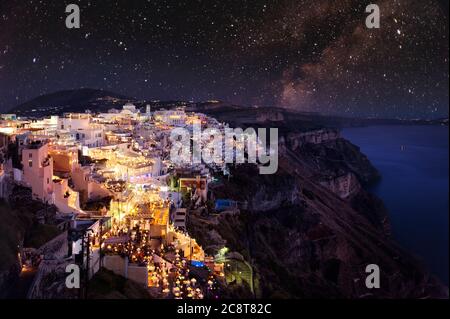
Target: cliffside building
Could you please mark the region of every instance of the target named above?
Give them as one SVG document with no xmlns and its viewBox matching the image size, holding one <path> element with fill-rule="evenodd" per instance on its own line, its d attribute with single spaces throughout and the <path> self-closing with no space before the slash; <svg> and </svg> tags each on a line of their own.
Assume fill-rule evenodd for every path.
<svg viewBox="0 0 450 319">
<path fill-rule="evenodd" d="M 22 159 L 23 171 L 22 180 L 27 186 L 31 187 L 33 199 L 38 199 L 47 202 L 52 202 L 53 184 L 52 180 L 53 176 L 53 159 L 49 156 L 48 149 L 48 145 L 46 142 L 38 141 L 30 141 L 25 147 L 22 152 Z"/>
</svg>

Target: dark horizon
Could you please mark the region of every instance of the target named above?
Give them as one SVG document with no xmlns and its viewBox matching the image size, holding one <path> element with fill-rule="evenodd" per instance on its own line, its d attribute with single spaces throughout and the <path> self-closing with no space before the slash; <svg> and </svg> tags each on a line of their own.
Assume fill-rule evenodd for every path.
<svg viewBox="0 0 450 319">
<path fill-rule="evenodd" d="M 105 89 L 89 87 L 82 87 L 78 88 L 70 88 L 47 93 L 47 94 L 37 96 L 23 103 L 18 104 L 5 112 L 12 113 L 19 107 L 41 97 L 68 91 L 86 90 L 101 91 L 113 94 L 117 96 L 122 96 L 126 100 L 134 101 L 157 102 L 165 103 L 172 102 L 183 102 L 202 103 L 206 103 L 213 100 L 194 100 L 172 99 L 166 99 L 166 100 L 154 98 L 140 98 L 131 96 L 127 96 L 124 92 L 118 92 Z M 403 117 L 399 116 L 395 117 L 372 117 L 368 115 L 352 116 L 344 114 L 328 114 L 320 112 L 298 110 L 279 106 L 269 105 L 259 105 L 258 108 L 275 108 L 293 112 L 315 113 L 321 116 L 338 117 L 342 118 L 357 119 L 393 120 L 421 120 L 428 121 L 444 120 L 449 118 L 448 113 L 447 116 L 422 118 L 415 117 Z M 255 106 L 242 104 L 238 105 L 225 100 L 217 100 L 225 105 L 242 107 L 245 108 L 255 108 Z"/>
</svg>

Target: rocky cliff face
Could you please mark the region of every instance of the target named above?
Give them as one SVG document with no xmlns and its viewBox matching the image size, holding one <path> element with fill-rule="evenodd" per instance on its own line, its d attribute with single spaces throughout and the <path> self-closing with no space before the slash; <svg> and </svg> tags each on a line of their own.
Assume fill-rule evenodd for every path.
<svg viewBox="0 0 450 319">
<path fill-rule="evenodd" d="M 13 182 L 9 179 L 8 184 L 9 193 L 7 199 L 0 199 L 0 250 L 1 254 L 0 263 L 0 297 L 23 298 L 22 294 L 15 296 L 16 290 L 21 290 L 19 277 L 20 277 L 22 266 L 19 256 L 23 254 L 23 248 L 37 248 L 56 236 L 59 232 L 55 225 L 55 220 L 56 208 L 53 206 L 48 206 L 38 201 L 32 200 L 30 189 L 14 186 Z M 40 252 L 46 256 L 52 246 L 42 246 L 43 250 Z"/>
<path fill-rule="evenodd" d="M 372 165 L 367 157 L 361 153 L 359 148 L 341 137 L 338 131 L 334 129 L 322 129 L 304 133 L 286 133 L 280 137 L 280 147 L 281 155 L 287 159 L 292 158 L 302 167 L 304 172 L 310 176 L 318 177 L 325 181 L 329 181 L 352 173 L 363 184 L 367 184 L 373 182 L 379 178 L 379 173 Z"/>
<path fill-rule="evenodd" d="M 423 298 L 448 296 L 448 289 L 424 271 L 418 263 L 394 243 L 389 236 L 389 223 L 382 201 L 364 191 L 361 185 L 378 178 L 378 173 L 358 148 L 338 136 L 316 143 L 306 142 L 283 136 L 279 170 L 276 175 L 258 175 L 256 168 L 249 165 L 242 165 L 232 169 L 232 178 L 224 181 L 212 190 L 217 197 L 248 201 L 248 210 L 226 213 L 211 218 L 203 218 L 193 213 L 188 224 L 189 230 L 210 254 L 225 246 L 241 254 L 252 266 L 254 275 L 252 279 L 256 296 L 260 297 L 303 298 L 319 297 L 328 298 Z M 368 289 L 365 284 L 366 276 L 365 268 L 370 264 L 378 264 L 381 272 L 381 289 Z M 340 179 L 350 174 L 354 177 L 347 179 L 349 192 L 341 193 Z M 333 181 L 329 185 L 323 181 Z"/>
</svg>

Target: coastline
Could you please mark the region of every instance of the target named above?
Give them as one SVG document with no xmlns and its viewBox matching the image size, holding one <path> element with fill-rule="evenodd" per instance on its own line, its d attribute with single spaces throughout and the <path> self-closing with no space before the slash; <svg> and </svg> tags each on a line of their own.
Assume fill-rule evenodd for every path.
<svg viewBox="0 0 450 319">
<path fill-rule="evenodd" d="M 343 135 L 361 148 L 362 152 L 368 156 L 374 165 L 381 173 L 378 182 L 365 186 L 367 190 L 382 199 L 387 208 L 392 227 L 393 238 L 403 247 L 421 261 L 431 272 L 435 274 L 448 286 L 448 195 L 444 194 L 448 188 L 448 171 L 445 178 L 445 162 L 448 170 L 448 149 L 444 146 L 445 141 L 441 141 L 442 145 L 433 147 L 426 147 L 426 138 L 419 140 L 414 130 L 433 131 L 433 127 L 439 130 L 441 126 L 418 125 L 420 126 L 383 126 L 383 131 L 377 126 L 343 129 Z M 404 140 L 397 142 L 393 141 L 395 134 L 390 134 L 391 139 L 382 140 L 382 136 L 371 134 L 375 132 L 392 132 L 393 129 L 396 133 L 406 129 Z M 435 213 L 430 219 L 429 211 Z M 407 137 L 412 140 L 409 145 Z M 357 130 L 353 134 L 350 130 Z M 399 146 L 397 152 L 395 146 Z M 438 168 L 429 167 L 435 165 Z M 395 127 L 401 129 L 396 131 Z M 430 141 L 435 140 L 430 137 Z M 432 165 L 427 165 L 431 161 Z"/>
</svg>

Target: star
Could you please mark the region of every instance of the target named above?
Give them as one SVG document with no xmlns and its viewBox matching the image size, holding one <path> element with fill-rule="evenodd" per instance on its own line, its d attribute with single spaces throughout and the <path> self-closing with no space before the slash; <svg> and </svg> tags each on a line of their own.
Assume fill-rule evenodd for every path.
<svg viewBox="0 0 450 319">
<path fill-rule="evenodd" d="M 131 6 L 125 2 L 111 1 L 100 4 L 92 1 L 85 1 L 81 30 L 66 30 L 64 23 L 65 13 L 58 4 L 50 1 L 39 1 L 30 8 L 27 2 L 5 0 L 6 5 L 0 16 L 0 70 L 0 108 L 9 109 L 16 104 L 16 95 L 24 102 L 39 95 L 69 88 L 90 87 L 110 90 L 114 93 L 143 99 L 204 101 L 212 98 L 243 106 L 259 105 L 339 115 L 344 112 L 350 116 L 397 116 L 410 117 L 425 116 L 429 110 L 434 109 L 433 116 L 448 116 L 448 17 L 440 0 L 429 3 L 417 0 L 377 0 L 382 14 L 381 29 L 368 30 L 364 24 L 365 4 L 360 1 L 344 1 L 338 6 L 330 5 L 329 0 L 317 0 L 310 11 L 311 0 L 255 1 L 244 0 L 227 4 L 218 0 L 209 0 L 202 6 L 183 0 L 176 5 L 168 1 L 142 1 Z M 413 101 L 408 89 L 415 95 Z"/>
</svg>

